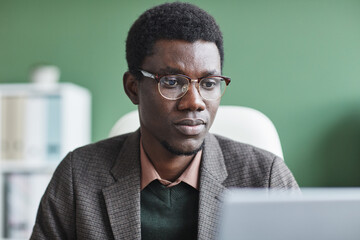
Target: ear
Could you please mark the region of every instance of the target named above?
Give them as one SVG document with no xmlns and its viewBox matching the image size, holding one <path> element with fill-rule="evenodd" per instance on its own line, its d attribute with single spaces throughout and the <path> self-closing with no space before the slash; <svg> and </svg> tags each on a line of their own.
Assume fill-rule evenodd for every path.
<svg viewBox="0 0 360 240">
<path fill-rule="evenodd" d="M 139 103 L 138 89 L 139 83 L 138 79 L 136 79 L 136 76 L 129 72 L 125 72 L 123 76 L 123 86 L 126 93 L 129 98 L 132 102 L 133 104 L 138 105 Z"/>
</svg>

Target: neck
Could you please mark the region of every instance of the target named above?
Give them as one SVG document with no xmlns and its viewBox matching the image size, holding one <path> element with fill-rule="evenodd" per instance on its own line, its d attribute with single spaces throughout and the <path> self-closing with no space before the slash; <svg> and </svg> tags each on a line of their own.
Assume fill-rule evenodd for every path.
<svg viewBox="0 0 360 240">
<path fill-rule="evenodd" d="M 171 153 L 163 146 L 159 142 L 155 141 L 147 141 L 146 137 L 142 135 L 142 144 L 145 152 L 150 160 L 154 166 L 160 177 L 169 181 L 175 181 L 185 170 L 189 165 L 194 157 L 194 155 L 189 156 L 179 155 L 175 155 Z"/>
</svg>

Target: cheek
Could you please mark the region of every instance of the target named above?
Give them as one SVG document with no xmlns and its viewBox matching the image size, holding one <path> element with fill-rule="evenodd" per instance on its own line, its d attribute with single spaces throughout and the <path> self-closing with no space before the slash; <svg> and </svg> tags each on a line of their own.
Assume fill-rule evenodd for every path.
<svg viewBox="0 0 360 240">
<path fill-rule="evenodd" d="M 220 102 L 220 100 L 216 101 L 210 102 L 207 104 L 206 103 L 207 111 L 208 109 L 211 124 L 211 126 L 215 118 Z"/>
<path fill-rule="evenodd" d="M 144 89 L 144 85 L 139 92 L 139 109 L 140 117 L 141 121 L 147 125 L 151 124 L 151 127 L 156 127 L 156 125 L 160 125 L 166 121 L 166 117 L 169 113 L 169 106 L 157 91 L 157 88 L 153 86 Z"/>
</svg>

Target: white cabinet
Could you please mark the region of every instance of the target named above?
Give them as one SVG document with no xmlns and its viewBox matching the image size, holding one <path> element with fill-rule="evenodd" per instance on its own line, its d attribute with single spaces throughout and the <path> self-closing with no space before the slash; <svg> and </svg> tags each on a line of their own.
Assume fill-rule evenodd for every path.
<svg viewBox="0 0 360 240">
<path fill-rule="evenodd" d="M 78 147 L 89 143 L 91 136 L 91 94 L 87 89 L 70 83 L 61 83 L 50 86 L 44 86 L 33 84 L 0 84 L 0 189 L 1 193 L 0 198 L 1 213 L 0 224 L 0 239 L 28 239 L 35 221 L 35 216 L 40 199 L 56 167 L 64 156 L 70 151 Z"/>
</svg>

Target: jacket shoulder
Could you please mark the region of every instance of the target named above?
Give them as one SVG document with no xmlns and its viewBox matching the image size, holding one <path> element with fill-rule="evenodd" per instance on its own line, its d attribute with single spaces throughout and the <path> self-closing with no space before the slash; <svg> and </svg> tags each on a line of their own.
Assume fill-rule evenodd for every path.
<svg viewBox="0 0 360 240">
<path fill-rule="evenodd" d="M 219 135 L 214 135 L 218 142 L 222 151 L 226 168 L 228 173 L 228 177 L 225 181 L 226 185 L 237 187 L 297 187 L 297 184 L 291 172 L 288 168 L 283 160 L 278 156 L 270 152 L 245 143 L 241 143 Z"/>
<path fill-rule="evenodd" d="M 80 147 L 71 152 L 78 157 L 85 157 L 89 159 L 96 158 L 100 156 L 105 158 L 108 157 L 117 156 L 117 155 L 123 144 L 131 133 L 121 135 L 106 139 L 93 143 Z"/>
<path fill-rule="evenodd" d="M 249 144 L 239 142 L 220 135 L 214 135 L 218 142 L 222 150 L 224 157 L 229 160 L 234 159 L 242 159 L 241 163 L 247 162 L 247 164 L 256 164 L 258 161 L 262 164 L 270 164 L 274 158 L 281 158 L 274 154 L 270 152 L 260 148 L 254 146 Z M 239 161 L 234 161 L 233 165 L 234 164 L 239 164 Z M 232 162 L 227 162 L 230 163 Z"/>
<path fill-rule="evenodd" d="M 71 167 L 72 171 L 79 177 L 84 178 L 90 177 L 90 178 L 102 176 L 109 176 L 110 171 L 115 164 L 122 149 L 124 144 L 129 138 L 131 136 L 136 135 L 136 133 L 129 133 L 102 140 L 94 143 L 83 146 L 76 149 L 69 153 L 67 157 L 63 160 L 62 164 L 67 161 Z"/>
</svg>

